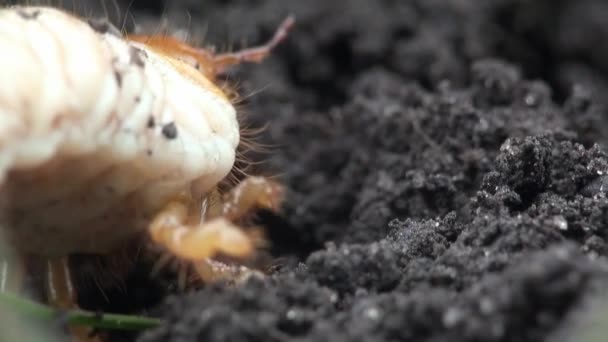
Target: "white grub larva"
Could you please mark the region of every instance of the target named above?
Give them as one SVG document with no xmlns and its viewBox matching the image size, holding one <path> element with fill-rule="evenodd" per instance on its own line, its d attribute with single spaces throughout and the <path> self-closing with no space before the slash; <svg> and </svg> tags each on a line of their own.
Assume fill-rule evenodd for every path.
<svg viewBox="0 0 608 342">
<path fill-rule="evenodd" d="M 264 178 L 246 178 L 230 192 L 218 195 L 217 186 L 229 175 L 235 164 L 235 151 L 242 139 L 235 109 L 228 96 L 216 83 L 216 75 L 231 65 L 243 62 L 260 62 L 285 35 L 293 20 L 288 18 L 267 45 L 226 54 L 215 54 L 164 36 L 124 36 L 112 26 L 102 21 L 86 21 L 53 7 L 7 7 L 0 10 L 0 187 L 0 219 L 3 231 L 19 255 L 44 258 L 51 272 L 68 272 L 65 257 L 74 253 L 109 254 L 143 232 L 154 242 L 182 260 L 200 263 L 218 254 L 239 257 L 251 256 L 255 245 L 253 238 L 234 223 L 258 206 L 276 209 L 280 198 L 280 186 Z M 208 267 L 199 271 L 202 278 L 214 278 Z M 57 296 L 64 297 L 74 295 L 67 290 Z"/>
</svg>

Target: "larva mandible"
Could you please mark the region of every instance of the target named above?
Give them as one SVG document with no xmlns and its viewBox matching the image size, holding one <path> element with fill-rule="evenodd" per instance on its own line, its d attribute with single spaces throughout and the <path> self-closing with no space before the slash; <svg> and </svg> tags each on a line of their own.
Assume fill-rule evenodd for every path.
<svg viewBox="0 0 608 342">
<path fill-rule="evenodd" d="M 254 239 L 234 223 L 256 207 L 277 208 L 281 195 L 280 185 L 261 177 L 247 178 L 222 197 L 215 188 L 230 172 L 235 162 L 235 151 L 241 139 L 235 108 L 223 90 L 216 85 L 216 74 L 227 67 L 244 61 L 261 62 L 271 49 L 284 38 L 294 19 L 290 17 L 280 26 L 274 38 L 266 45 L 233 53 L 217 54 L 165 36 L 124 36 L 112 26 L 100 21 L 86 21 L 54 7 L 19 6 L 0 9 L 0 174 L 0 221 L 3 231 L 19 255 L 39 257 L 47 261 L 49 274 L 70 274 L 65 257 L 73 253 L 108 254 L 142 232 L 181 260 L 197 262 L 207 260 L 219 253 L 240 258 L 251 255 L 255 247 Z M 70 283 L 50 284 L 56 277 L 50 277 L 48 286 L 64 290 L 54 294 L 56 302 L 65 302 L 73 296 Z M 199 263 L 199 275 L 204 278 L 213 278 L 213 271 Z M 4 268 L 18 267 L 4 263 Z"/>
</svg>

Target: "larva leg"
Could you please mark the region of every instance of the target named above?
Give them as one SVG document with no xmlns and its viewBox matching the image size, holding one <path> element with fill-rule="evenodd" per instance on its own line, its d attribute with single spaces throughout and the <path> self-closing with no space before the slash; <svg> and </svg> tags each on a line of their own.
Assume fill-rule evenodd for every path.
<svg viewBox="0 0 608 342">
<path fill-rule="evenodd" d="M 0 292 L 5 292 L 20 293 L 23 282 L 25 267 L 22 258 L 0 258 Z"/>
<path fill-rule="evenodd" d="M 283 187 L 279 184 L 263 177 L 248 177 L 241 182 L 229 192 L 226 195 L 223 202 L 222 216 L 232 221 L 238 220 L 255 209 L 268 209 L 274 211 L 278 211 L 283 197 Z"/>
<path fill-rule="evenodd" d="M 67 256 L 56 259 L 48 259 L 46 262 L 46 286 L 47 300 L 50 305 L 57 308 L 67 310 L 78 309 L 76 298 L 76 292 L 73 285 Z M 74 341 L 83 342 L 101 341 L 97 336 L 91 336 L 92 329 L 84 326 L 70 326 L 70 332 L 72 333 Z"/>
<path fill-rule="evenodd" d="M 166 206 L 153 220 L 149 228 L 150 235 L 153 241 L 164 247 L 179 258 L 192 261 L 200 261 L 214 256 L 221 253 L 234 257 L 248 257 L 254 252 L 254 244 L 248 235 L 227 219 L 222 217 L 217 217 L 203 223 L 191 223 L 191 217 L 196 214 L 189 211 L 192 200 L 186 195 L 169 202 Z"/>
<path fill-rule="evenodd" d="M 52 306 L 63 309 L 72 309 L 76 307 L 76 299 L 67 258 L 60 258 L 58 259 L 51 259 L 47 260 L 46 271 L 47 300 Z"/>
<path fill-rule="evenodd" d="M 153 241 L 166 249 L 174 256 L 186 261 L 192 261 L 196 272 L 201 279 L 206 282 L 215 280 L 220 278 L 236 280 L 257 272 L 244 266 L 238 265 L 229 265 L 211 259 L 220 253 L 233 257 L 246 258 L 252 256 L 256 248 L 260 246 L 263 242 L 256 229 L 251 229 L 246 233 L 236 225 L 237 221 L 244 218 L 255 209 L 262 208 L 278 211 L 283 195 L 283 188 L 277 183 L 262 177 L 248 177 L 222 197 L 216 192 L 211 193 L 207 199 L 207 208 L 202 221 L 191 197 L 183 195 L 168 203 L 165 207 L 153 220 L 149 229 L 150 235 Z M 162 267 L 165 262 L 159 262 L 158 268 Z M 170 260 L 166 257 L 160 261 Z"/>
</svg>

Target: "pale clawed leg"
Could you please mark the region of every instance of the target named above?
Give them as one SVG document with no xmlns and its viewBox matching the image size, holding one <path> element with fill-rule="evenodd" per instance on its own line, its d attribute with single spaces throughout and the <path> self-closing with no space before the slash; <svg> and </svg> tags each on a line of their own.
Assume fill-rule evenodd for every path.
<svg viewBox="0 0 608 342">
<path fill-rule="evenodd" d="M 0 292 L 20 293 L 24 279 L 25 269 L 24 262 L 19 258 L 6 257 L 4 258 L 0 258 Z"/>
<path fill-rule="evenodd" d="M 76 293 L 73 283 L 67 257 L 53 259 L 46 260 L 46 288 L 47 300 L 50 305 L 56 308 L 64 310 L 74 310 L 79 309 L 77 302 Z M 72 340 L 76 342 L 100 342 L 101 338 L 92 334 L 94 329 L 84 326 L 69 326 L 72 336 Z"/>
<path fill-rule="evenodd" d="M 227 193 L 223 202 L 223 216 L 232 221 L 240 219 L 256 209 L 267 209 L 275 212 L 278 211 L 282 202 L 284 190 L 280 184 L 264 177 L 251 177 L 246 178 L 235 187 L 228 193 Z"/>
<path fill-rule="evenodd" d="M 213 219 L 220 217 L 235 222 L 246 218 L 257 209 L 267 209 L 275 212 L 279 211 L 283 199 L 284 189 L 280 184 L 267 178 L 249 176 L 223 196 L 222 200 L 212 199 L 207 212 L 206 218 Z M 238 264 L 230 264 L 215 260 L 208 259 L 194 264 L 195 271 L 204 282 L 209 282 L 219 280 L 226 280 L 237 284 L 253 275 L 262 276 L 260 271 Z M 249 235 L 257 248 L 265 245 L 265 240 L 261 231 L 257 229 L 249 229 Z"/>
<path fill-rule="evenodd" d="M 279 210 L 283 197 L 283 189 L 281 185 L 267 178 L 261 177 L 248 177 L 222 196 L 213 191 L 207 198 L 204 213 L 197 212 L 198 206 L 193 198 L 183 194 L 171 201 L 158 213 L 149 226 L 149 231 L 152 241 L 182 261 L 190 262 L 199 278 L 205 282 L 221 279 L 236 280 L 245 278 L 254 273 L 259 274 L 256 270 L 240 265 L 236 265 L 212 260 L 218 256 L 227 256 L 232 258 L 253 260 L 256 250 L 265 244 L 261 231 L 253 226 L 243 230 L 240 224 L 258 209 Z M 165 257 L 159 263 L 157 268 L 162 268 L 170 259 Z"/>
<path fill-rule="evenodd" d="M 222 217 L 217 217 L 210 220 L 198 223 L 192 223 L 190 217 L 194 214 L 190 210 L 192 199 L 185 195 L 168 203 L 165 207 L 154 219 L 149 228 L 150 236 L 154 242 L 164 247 L 170 252 L 179 258 L 191 261 L 200 261 L 220 254 L 224 254 L 233 257 L 242 258 L 250 256 L 254 251 L 254 243 L 246 233 L 226 218 Z"/>
</svg>

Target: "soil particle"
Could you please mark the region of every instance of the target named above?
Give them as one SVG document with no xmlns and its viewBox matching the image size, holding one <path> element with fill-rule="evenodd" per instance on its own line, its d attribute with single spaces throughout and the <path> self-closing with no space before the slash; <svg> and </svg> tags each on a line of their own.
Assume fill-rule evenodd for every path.
<svg viewBox="0 0 608 342">
<path fill-rule="evenodd" d="M 173 313 L 165 317 L 170 324 L 144 334 L 141 340 L 156 341 L 193 341 L 197 340 L 212 341 L 282 341 L 289 337 L 293 338 L 307 333 L 320 318 L 327 317 L 335 311 L 334 305 L 336 296 L 332 291 L 320 287 L 311 283 L 305 284 L 295 277 L 286 276 L 276 280 L 251 279 L 237 289 L 220 283 L 206 288 L 196 294 L 170 298 L 167 303 L 167 313 Z"/>
</svg>

